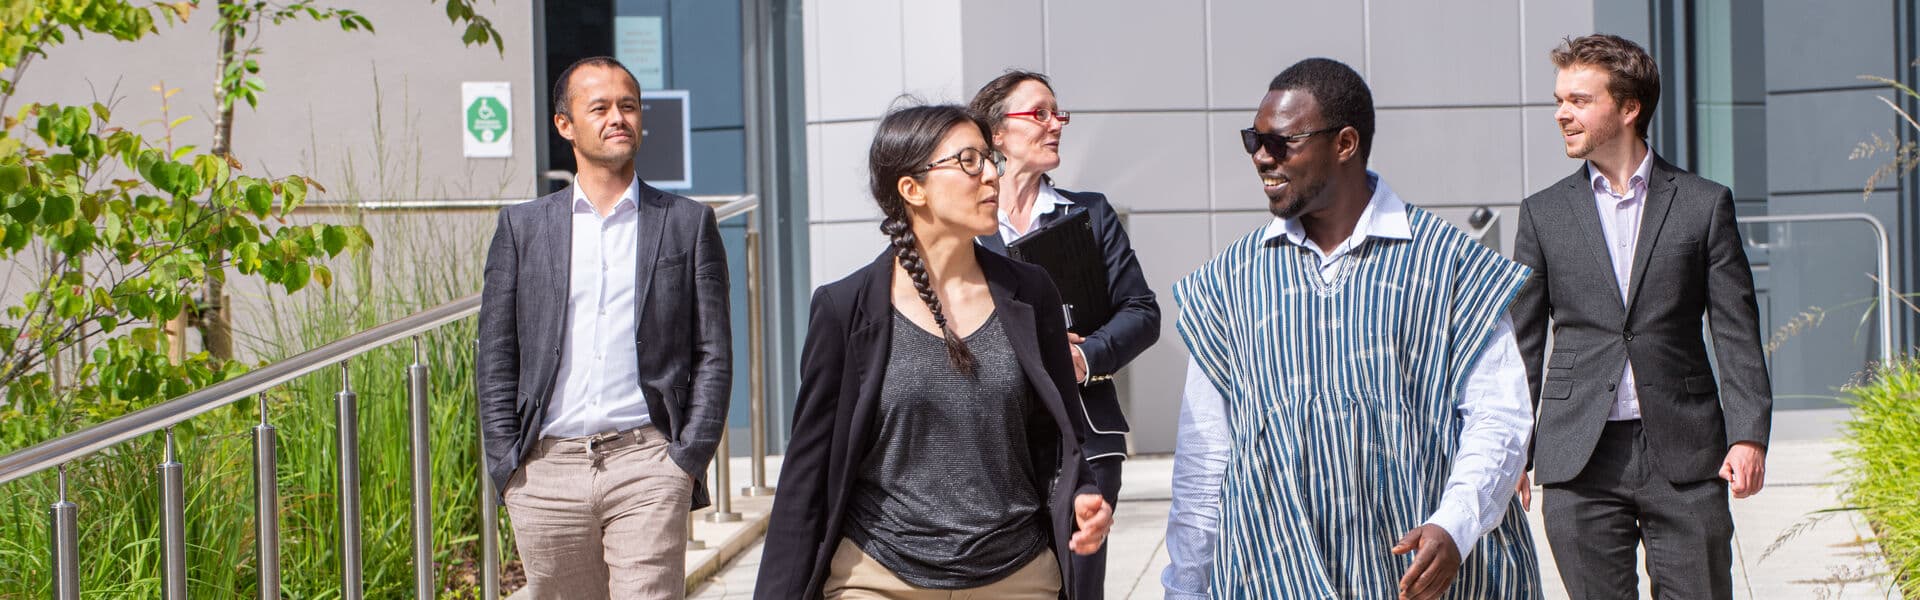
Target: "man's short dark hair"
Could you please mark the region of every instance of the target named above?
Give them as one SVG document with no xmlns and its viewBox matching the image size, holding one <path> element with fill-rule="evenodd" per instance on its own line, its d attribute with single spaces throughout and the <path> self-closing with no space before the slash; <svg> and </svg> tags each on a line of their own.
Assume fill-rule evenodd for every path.
<svg viewBox="0 0 1920 600">
<path fill-rule="evenodd" d="M 1369 156 L 1375 128 L 1375 114 L 1370 89 L 1362 77 L 1350 67 L 1338 61 L 1326 58 L 1309 58 L 1296 63 L 1272 79 L 1268 91 L 1304 91 L 1316 100 L 1326 121 L 1323 127 L 1352 127 L 1357 131 L 1359 139 L 1359 154 L 1364 162 Z"/>
<path fill-rule="evenodd" d="M 624 65 L 614 58 L 607 56 L 596 56 L 579 60 L 569 66 L 561 72 L 555 82 L 552 94 L 553 107 L 555 114 L 571 118 L 569 102 L 571 101 L 570 88 L 570 80 L 575 71 L 582 67 L 591 66 L 612 68 L 628 74 L 629 78 L 634 80 L 637 89 L 638 81 Z"/>
<path fill-rule="evenodd" d="M 1618 36 L 1605 34 L 1594 34 L 1575 38 L 1568 38 L 1551 52 L 1550 57 L 1556 68 L 1562 70 L 1578 66 L 1589 66 L 1608 73 L 1608 93 L 1618 104 L 1632 99 L 1640 106 L 1634 125 L 1640 138 L 1648 137 L 1651 121 L 1661 93 L 1660 75 L 1657 64 L 1643 48 L 1633 42 Z"/>
</svg>

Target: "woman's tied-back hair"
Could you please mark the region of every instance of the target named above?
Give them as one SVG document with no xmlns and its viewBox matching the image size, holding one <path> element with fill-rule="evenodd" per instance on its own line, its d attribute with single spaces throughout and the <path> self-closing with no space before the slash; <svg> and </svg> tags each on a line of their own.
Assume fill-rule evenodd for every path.
<svg viewBox="0 0 1920 600">
<path fill-rule="evenodd" d="M 908 274 L 921 299 L 928 307 L 940 329 L 951 363 L 961 372 L 970 375 L 974 373 L 975 361 L 969 349 L 954 331 L 931 284 L 919 243 L 913 232 L 907 204 L 897 188 L 901 177 L 924 178 L 923 166 L 935 159 L 934 153 L 949 130 L 957 125 L 966 124 L 979 128 L 984 139 L 991 139 L 984 124 L 958 105 L 914 105 L 890 111 L 879 123 L 869 153 L 870 182 L 871 192 L 884 215 L 880 230 L 888 236 L 896 252 L 898 263 Z"/>
<path fill-rule="evenodd" d="M 1020 70 L 1010 70 L 985 84 L 977 93 L 967 108 L 991 129 L 999 129 L 1008 112 L 1007 99 L 1020 84 L 1029 81 L 1035 81 L 1052 91 L 1049 79 L 1040 73 Z"/>
</svg>

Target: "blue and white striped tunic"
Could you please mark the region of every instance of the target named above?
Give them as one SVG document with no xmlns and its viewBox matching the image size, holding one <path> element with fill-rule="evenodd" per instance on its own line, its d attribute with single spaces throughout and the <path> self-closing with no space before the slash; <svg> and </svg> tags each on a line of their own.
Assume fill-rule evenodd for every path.
<svg viewBox="0 0 1920 600">
<path fill-rule="evenodd" d="M 1393 598 L 1412 557 L 1391 555 L 1392 544 L 1436 510 L 1457 450 L 1462 423 L 1455 408 L 1470 371 L 1527 274 L 1526 268 L 1502 257 L 1429 212 L 1407 206 L 1412 240 L 1371 238 L 1347 255 L 1331 279 L 1323 279 L 1318 258 L 1309 250 L 1251 233 L 1175 285 L 1179 329 L 1196 363 L 1225 399 L 1233 444 L 1222 485 L 1219 532 L 1211 576 L 1213 597 L 1277 599 Z M 1540 597 L 1537 559 L 1524 515 L 1512 505 L 1497 527 L 1480 539 L 1444 598 L 1526 600 Z"/>
</svg>

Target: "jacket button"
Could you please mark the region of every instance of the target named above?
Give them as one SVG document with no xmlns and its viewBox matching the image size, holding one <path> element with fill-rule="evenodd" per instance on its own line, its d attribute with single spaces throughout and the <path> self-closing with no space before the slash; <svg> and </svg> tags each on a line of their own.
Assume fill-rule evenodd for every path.
<svg viewBox="0 0 1920 600">
<path fill-rule="evenodd" d="M 1616 384 L 1610 383 L 1607 385 L 1607 389 L 1610 393 L 1611 392 L 1616 390 Z"/>
<path fill-rule="evenodd" d="M 1629 330 L 1623 332 L 1623 336 L 1625 341 L 1632 341 L 1634 338 L 1634 334 Z"/>
</svg>

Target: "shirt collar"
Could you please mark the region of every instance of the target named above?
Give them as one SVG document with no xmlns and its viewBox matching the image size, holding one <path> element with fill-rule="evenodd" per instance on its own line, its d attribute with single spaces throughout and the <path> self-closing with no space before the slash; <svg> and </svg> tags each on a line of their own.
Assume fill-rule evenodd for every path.
<svg viewBox="0 0 1920 600">
<path fill-rule="evenodd" d="M 1630 178 L 1627 186 L 1630 191 L 1649 180 L 1654 153 L 1649 150 Z M 1605 175 L 1591 161 L 1587 161 L 1587 169 L 1593 189 L 1597 192 L 1612 194 L 1611 182 L 1607 180 Z"/>
<path fill-rule="evenodd" d="M 1068 207 L 1072 205 L 1072 201 L 1067 199 L 1054 188 L 1050 183 L 1041 182 L 1032 215 L 1036 222 L 1040 215 L 1051 214 L 1058 207 Z M 1008 227 L 1012 225 L 1004 208 L 998 212 L 1001 225 Z"/>
<path fill-rule="evenodd" d="M 615 205 L 609 216 L 631 209 L 637 209 L 637 200 L 639 192 L 639 180 L 636 174 Z M 597 214 L 581 187 L 577 184 L 570 186 L 573 200 L 572 205 L 574 214 Z"/>
<path fill-rule="evenodd" d="M 1388 239 L 1408 240 L 1413 238 L 1404 202 L 1377 173 L 1368 170 L 1367 175 L 1374 192 L 1348 240 L 1341 245 L 1345 248 L 1355 247 L 1370 236 Z M 1281 219 L 1276 217 L 1266 228 L 1260 240 L 1264 243 L 1279 237 L 1294 245 L 1312 247 L 1303 226 L 1298 219 Z"/>
</svg>

